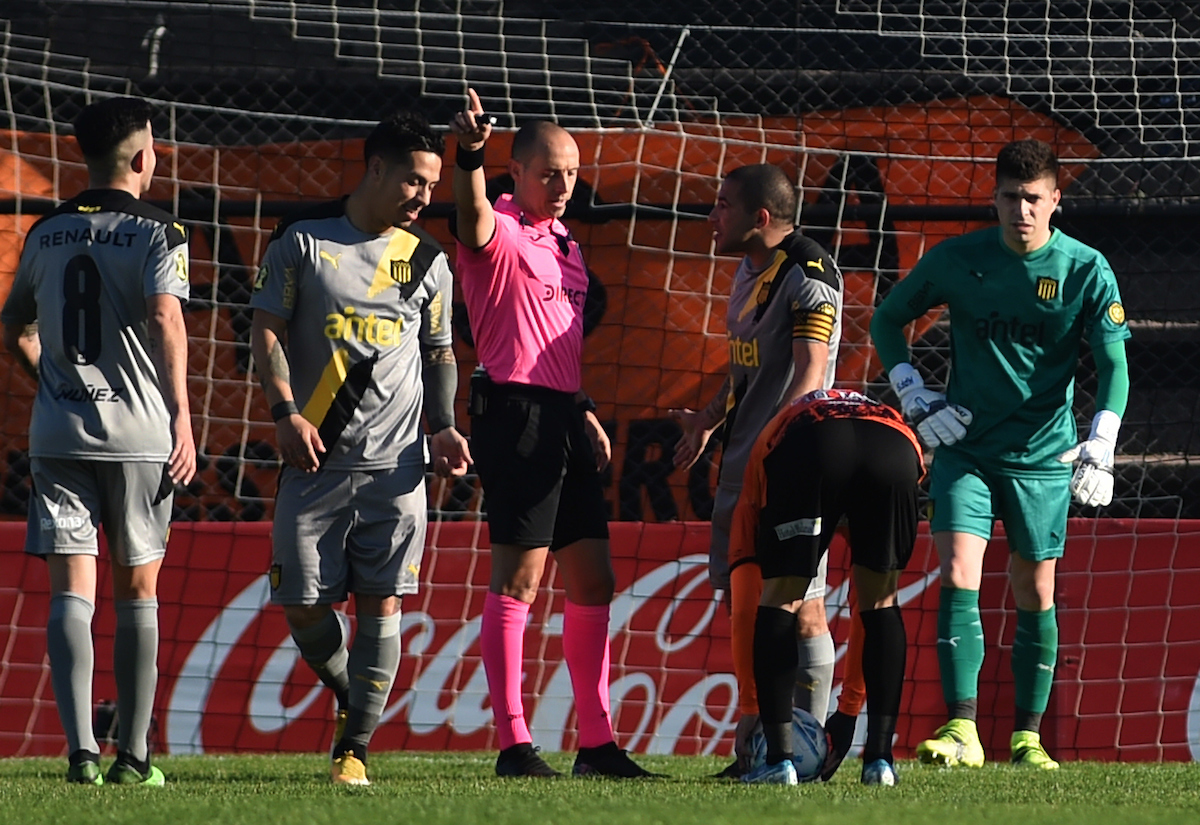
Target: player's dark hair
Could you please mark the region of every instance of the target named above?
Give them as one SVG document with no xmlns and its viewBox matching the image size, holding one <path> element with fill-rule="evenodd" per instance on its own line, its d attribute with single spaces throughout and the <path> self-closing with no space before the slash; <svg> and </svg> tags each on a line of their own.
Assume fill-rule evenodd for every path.
<svg viewBox="0 0 1200 825">
<path fill-rule="evenodd" d="M 147 102 L 139 98 L 124 97 L 108 99 L 86 106 L 75 119 L 73 123 L 75 137 L 85 158 L 91 162 L 108 160 L 119 145 L 132 135 L 146 127 L 154 112 L 153 107 Z"/>
<path fill-rule="evenodd" d="M 553 122 L 542 120 L 537 120 L 525 124 L 518 130 L 513 139 L 511 153 L 512 158 L 523 164 L 528 163 L 536 152 L 539 146 L 553 134 L 564 130 Z"/>
<path fill-rule="evenodd" d="M 739 167 L 731 171 L 724 179 L 736 186 L 736 200 L 739 206 L 748 211 L 767 210 L 775 223 L 794 224 L 797 210 L 797 198 L 795 189 L 785 173 L 777 166 L 769 164 L 758 164 Z"/>
<path fill-rule="evenodd" d="M 1045 142 L 1035 139 L 1024 139 L 1009 143 L 1001 149 L 996 160 L 996 174 L 997 184 L 1004 180 L 1023 182 L 1036 180 L 1051 176 L 1057 189 L 1059 163 L 1053 148 Z"/>
<path fill-rule="evenodd" d="M 400 111 L 389 116 L 376 125 L 364 143 L 364 161 L 369 162 L 372 157 L 377 155 L 390 162 L 403 162 L 408 160 L 411 153 L 419 151 L 430 152 L 440 156 L 444 154 L 445 146 L 444 138 L 433 130 L 426 119 L 419 114 L 407 111 Z"/>
</svg>

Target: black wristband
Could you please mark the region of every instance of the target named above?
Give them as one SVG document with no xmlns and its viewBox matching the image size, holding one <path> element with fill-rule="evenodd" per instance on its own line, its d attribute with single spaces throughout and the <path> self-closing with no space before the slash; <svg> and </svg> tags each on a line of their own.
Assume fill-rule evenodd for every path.
<svg viewBox="0 0 1200 825">
<path fill-rule="evenodd" d="M 276 422 L 288 417 L 299 414 L 299 410 L 293 400 L 286 400 L 273 405 L 270 410 L 272 418 Z"/>
<path fill-rule="evenodd" d="M 583 399 L 575 403 L 580 413 L 583 414 L 590 412 L 594 414 L 597 410 L 597 406 L 591 398 L 585 395 Z"/>
<path fill-rule="evenodd" d="M 455 163 L 458 168 L 468 172 L 473 171 L 482 167 L 484 163 L 485 151 L 485 145 L 473 150 L 466 150 L 461 145 L 456 148 L 456 158 Z"/>
</svg>

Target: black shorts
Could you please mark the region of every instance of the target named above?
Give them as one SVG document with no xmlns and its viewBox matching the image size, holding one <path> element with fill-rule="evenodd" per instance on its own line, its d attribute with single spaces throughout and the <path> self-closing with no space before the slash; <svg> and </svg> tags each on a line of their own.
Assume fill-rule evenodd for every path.
<svg viewBox="0 0 1200 825">
<path fill-rule="evenodd" d="M 881 573 L 904 568 L 911 556 L 917 531 L 917 484 L 921 474 L 920 459 L 908 437 L 889 425 L 866 419 L 839 418 L 792 427 L 765 459 L 766 498 L 760 513 L 755 549 L 764 579 L 784 576 L 813 577 L 843 515 L 849 526 L 852 563 Z"/>
<path fill-rule="evenodd" d="M 553 552 L 581 539 L 608 539 L 607 507 L 592 445 L 584 427 L 584 419 L 571 394 L 533 386 L 493 383 L 475 377 L 472 381 L 472 427 L 471 450 L 483 488 L 491 543 L 532 548 L 548 546 Z"/>
</svg>

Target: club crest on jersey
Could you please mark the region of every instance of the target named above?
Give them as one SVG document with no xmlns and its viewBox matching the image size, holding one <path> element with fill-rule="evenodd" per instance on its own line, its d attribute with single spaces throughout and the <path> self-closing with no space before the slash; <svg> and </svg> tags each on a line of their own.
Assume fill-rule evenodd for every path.
<svg viewBox="0 0 1200 825">
<path fill-rule="evenodd" d="M 1118 302 L 1114 302 L 1108 307 L 1107 314 L 1112 323 L 1119 325 L 1124 323 L 1126 319 L 1126 315 L 1122 304 Z"/>
<path fill-rule="evenodd" d="M 756 297 L 756 304 L 760 305 L 765 304 L 769 297 L 772 281 L 768 280 L 761 284 Z"/>
<path fill-rule="evenodd" d="M 1038 277 L 1036 284 L 1036 291 L 1038 296 L 1041 300 L 1048 301 L 1054 300 L 1057 296 L 1058 292 L 1058 281 L 1054 279 L 1046 277 Z"/>
<path fill-rule="evenodd" d="M 390 276 L 393 282 L 400 284 L 406 284 L 410 282 L 412 277 L 412 268 L 410 262 L 404 260 L 390 259 Z"/>
</svg>

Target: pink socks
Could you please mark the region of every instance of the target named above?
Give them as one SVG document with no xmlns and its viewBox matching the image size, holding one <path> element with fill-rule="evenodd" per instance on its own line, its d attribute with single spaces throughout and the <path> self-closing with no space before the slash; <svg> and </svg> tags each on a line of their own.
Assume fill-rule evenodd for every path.
<svg viewBox="0 0 1200 825">
<path fill-rule="evenodd" d="M 614 740 L 609 713 L 609 627 L 610 605 L 584 606 L 567 601 L 564 610 L 563 646 L 565 659 L 570 673 L 575 700 L 579 734 L 579 748 L 598 747 Z"/>
<path fill-rule="evenodd" d="M 598 747 L 614 740 L 609 713 L 609 605 L 583 606 L 567 601 L 564 610 L 563 647 L 575 697 L 580 747 Z M 523 639 L 529 606 L 519 600 L 489 592 L 486 596 L 481 626 L 481 649 L 495 720 L 500 750 L 532 741 L 525 719 L 522 699 Z"/>
<path fill-rule="evenodd" d="M 520 600 L 489 592 L 486 597 L 481 624 L 481 648 L 498 737 L 500 751 L 517 744 L 530 743 L 532 739 L 525 721 L 522 698 L 523 638 L 529 606 Z"/>
</svg>

